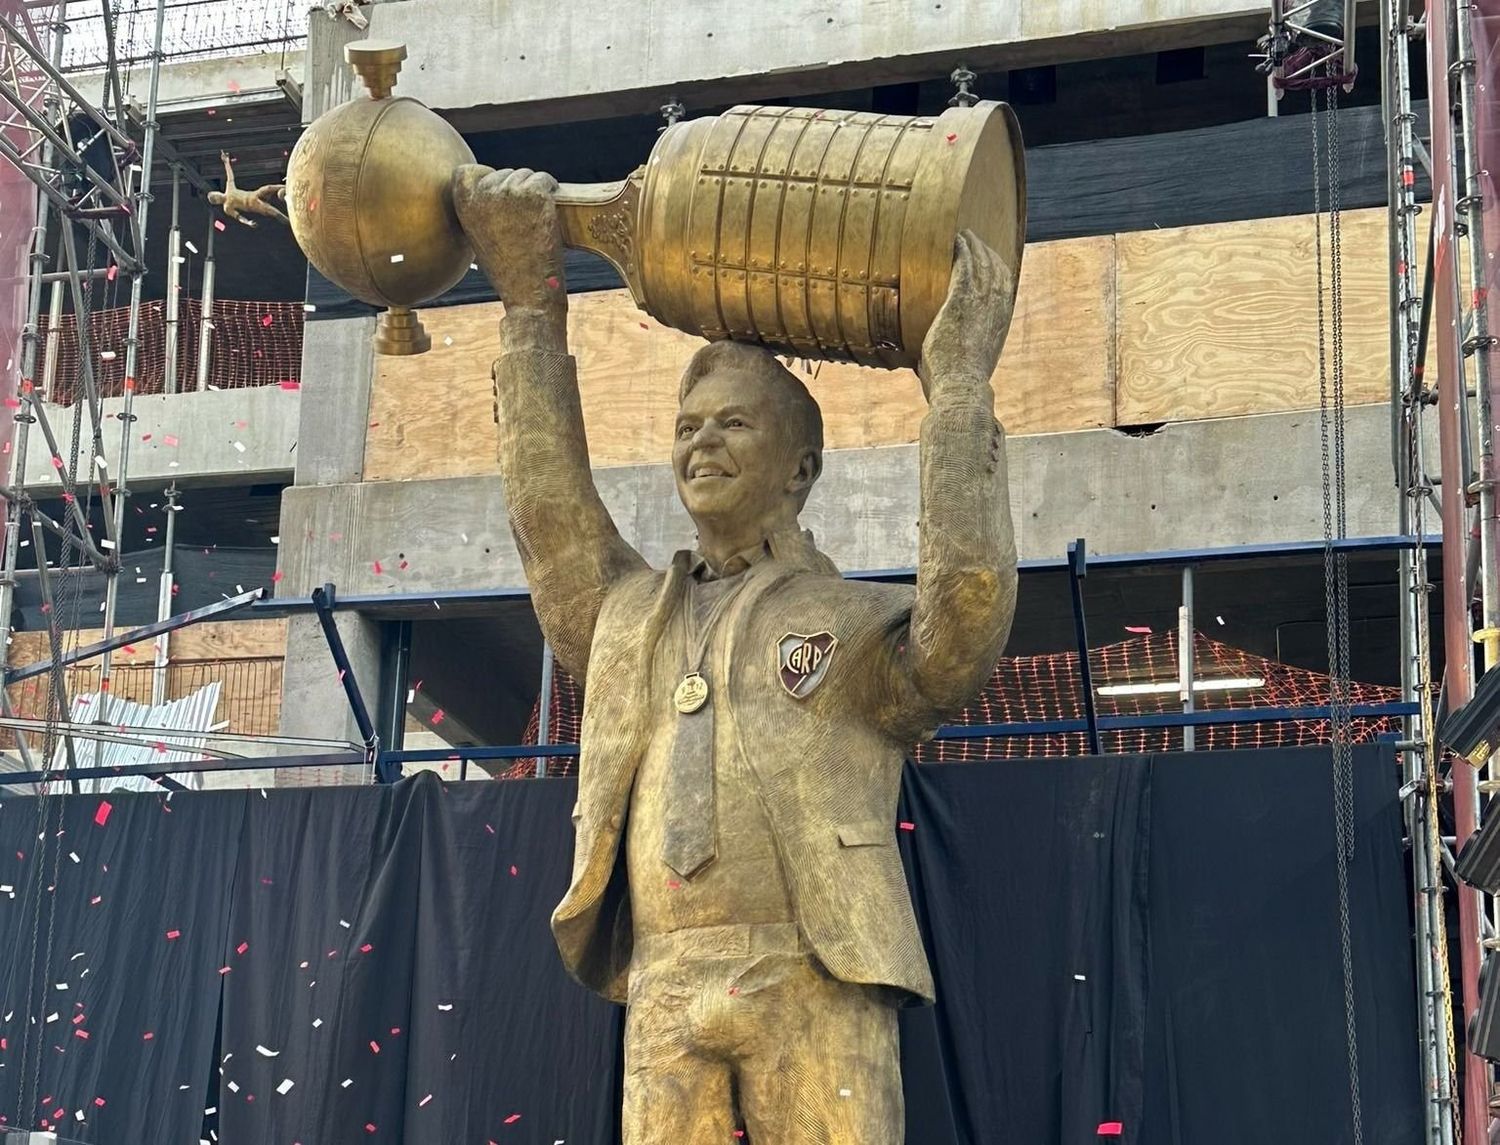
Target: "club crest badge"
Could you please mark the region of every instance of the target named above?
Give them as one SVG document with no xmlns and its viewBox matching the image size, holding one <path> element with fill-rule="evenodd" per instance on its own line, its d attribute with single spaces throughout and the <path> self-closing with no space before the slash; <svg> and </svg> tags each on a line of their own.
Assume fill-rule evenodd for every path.
<svg viewBox="0 0 1500 1145">
<path fill-rule="evenodd" d="M 802 699 L 812 692 L 824 679 L 838 640 L 833 634 L 825 631 L 811 635 L 790 633 L 782 637 L 778 644 L 777 656 L 779 681 L 793 698 Z"/>
</svg>

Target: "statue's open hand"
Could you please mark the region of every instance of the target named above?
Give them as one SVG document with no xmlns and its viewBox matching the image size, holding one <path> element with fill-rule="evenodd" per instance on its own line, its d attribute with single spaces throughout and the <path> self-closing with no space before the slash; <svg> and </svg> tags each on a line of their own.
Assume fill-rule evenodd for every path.
<svg viewBox="0 0 1500 1145">
<path fill-rule="evenodd" d="M 999 255 L 973 232 L 965 230 L 957 237 L 949 292 L 923 342 L 918 372 L 929 402 L 948 387 L 987 383 L 996 367 L 1009 327 L 1015 302 L 1015 276 Z"/>
<path fill-rule="evenodd" d="M 495 170 L 479 165 L 463 165 L 454 174 L 452 190 L 455 209 L 464 231 L 475 250 L 477 261 L 507 306 L 544 310 L 566 308 L 560 225 L 553 197 L 558 185 L 550 175 L 524 168 Z"/>
</svg>

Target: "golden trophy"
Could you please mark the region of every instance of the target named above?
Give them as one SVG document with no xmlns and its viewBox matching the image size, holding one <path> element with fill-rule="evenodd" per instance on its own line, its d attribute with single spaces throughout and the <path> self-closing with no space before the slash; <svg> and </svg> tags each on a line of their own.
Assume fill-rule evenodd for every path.
<svg viewBox="0 0 1500 1145">
<path fill-rule="evenodd" d="M 1007 104 L 982 102 L 925 118 L 788 107 L 738 106 L 719 116 L 680 122 L 662 132 L 645 165 L 615 184 L 562 184 L 556 197 L 566 245 L 600 254 L 618 270 L 639 307 L 666 325 L 709 339 L 755 342 L 795 357 L 841 359 L 882 367 L 914 367 L 924 336 L 947 294 L 956 234 L 972 229 L 1019 275 L 1025 232 L 1024 160 L 1018 123 Z M 443 293 L 462 277 L 473 257 L 451 205 L 451 173 L 474 157 L 458 132 L 419 102 L 391 95 L 405 47 L 364 41 L 346 46 L 346 55 L 369 93 L 327 112 L 308 127 L 292 153 L 285 185 L 294 235 L 314 267 L 357 298 L 389 308 L 380 317 L 374 343 L 381 354 L 416 354 L 430 347 L 412 308 Z"/>
</svg>

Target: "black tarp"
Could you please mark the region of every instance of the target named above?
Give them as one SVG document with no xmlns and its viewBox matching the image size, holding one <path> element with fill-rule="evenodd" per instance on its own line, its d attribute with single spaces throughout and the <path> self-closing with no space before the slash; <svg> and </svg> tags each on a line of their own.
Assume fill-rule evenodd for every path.
<svg viewBox="0 0 1500 1145">
<path fill-rule="evenodd" d="M 0 1109 L 12 1125 L 57 1115 L 64 1135 L 87 1143 L 194 1144 L 209 1125 L 225 1143 L 474 1142 L 606 1145 L 617 1140 L 621 1014 L 566 979 L 545 925 L 570 871 L 573 780 L 442 784 L 428 773 L 396 786 L 57 798 L 0 803 Z M 942 1000 L 903 1014 L 909 1145 L 1095 1143 L 1101 1122 L 1120 1121 L 1123 1142 L 1174 1145 L 1351 1141 L 1328 752 L 1317 748 L 908 767 L 899 833 Z M 1357 844 L 1349 882 L 1365 1140 L 1377 1145 L 1415 1140 L 1420 1130 L 1413 977 L 1394 756 L 1387 745 L 1356 749 Z"/>
</svg>

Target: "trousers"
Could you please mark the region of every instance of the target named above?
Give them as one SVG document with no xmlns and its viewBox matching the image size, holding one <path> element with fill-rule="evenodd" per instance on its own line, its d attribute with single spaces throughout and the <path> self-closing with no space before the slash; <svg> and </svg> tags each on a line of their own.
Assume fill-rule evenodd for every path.
<svg viewBox="0 0 1500 1145">
<path fill-rule="evenodd" d="M 903 1145 L 904 1120 L 895 996 L 883 988 L 835 980 L 805 946 L 794 923 L 691 928 L 637 941 L 630 973 L 626 1017 L 623 1145 Z"/>
</svg>

